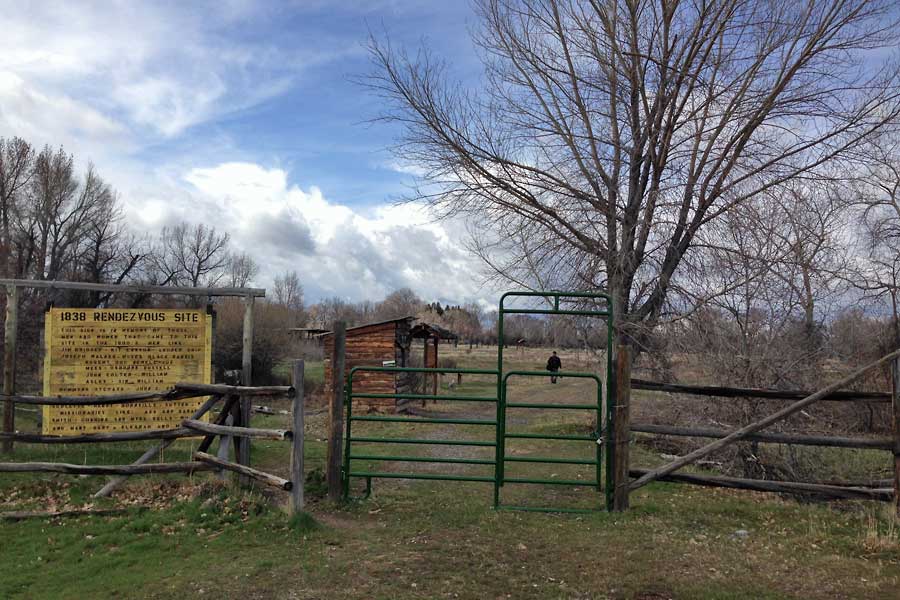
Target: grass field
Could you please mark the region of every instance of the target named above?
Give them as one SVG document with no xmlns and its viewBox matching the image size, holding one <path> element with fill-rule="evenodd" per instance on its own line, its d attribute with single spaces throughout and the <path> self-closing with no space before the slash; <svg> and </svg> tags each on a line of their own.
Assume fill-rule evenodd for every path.
<svg viewBox="0 0 900 600">
<path fill-rule="evenodd" d="M 900 598 L 900 525 L 890 517 L 886 506 L 871 503 L 805 504 L 771 495 L 654 483 L 633 495 L 629 513 L 551 514 L 491 510 L 491 484 L 376 479 L 372 497 L 336 507 L 321 499 L 317 476 L 324 463 L 326 414 L 313 408 L 307 420 L 307 468 L 311 478 L 309 514 L 289 518 L 280 506 L 284 496 L 260 490 L 240 491 L 208 475 L 135 478 L 121 494 L 96 506 L 123 507 L 127 512 L 116 516 L 0 522 L 0 598 L 437 598 L 711 598 Z M 0 510 L 32 510 L 90 505 L 90 494 L 104 483 L 99 477 L 4 475 L 0 480 Z M 123 444 L 103 447 L 19 446 L 14 460 L 41 459 L 81 463 L 123 463 L 134 459 L 147 445 Z M 503 486 L 503 503 L 576 507 L 599 507 L 602 497 L 589 486 L 520 486 Z M 355 435 L 487 440 L 494 434 L 490 426 L 375 423 L 354 423 Z M 519 409 L 508 414 L 508 430 L 525 433 L 578 433 L 592 430 L 590 417 L 576 411 Z M 558 385 L 517 377 L 510 385 L 509 402 L 590 402 L 590 381 L 562 380 Z M 470 459 L 491 458 L 492 449 L 473 446 L 427 446 L 367 444 L 365 453 Z M 407 463 L 375 460 L 354 462 L 353 470 L 487 475 L 489 465 Z M 591 443 L 521 440 L 509 444 L 506 455 L 592 458 Z M 591 481 L 592 466 L 518 463 L 510 476 Z M 281 442 L 254 442 L 253 465 L 286 476 L 288 447 Z M 494 405 L 430 403 L 415 409 L 425 415 L 492 418 Z M 493 348 L 451 352 L 461 366 L 492 367 Z M 540 368 L 542 357 L 529 351 L 508 353 L 506 368 Z M 489 380 L 466 376 L 454 393 L 473 395 L 493 393 Z M 662 462 L 658 453 L 638 443 L 631 449 L 635 464 L 646 467 Z M 166 452 L 165 461 L 187 459 L 193 444 L 185 440 Z M 888 459 L 883 455 L 827 460 L 867 468 L 872 461 Z M 253 425 L 287 427 L 288 416 L 255 416 Z M 569 356 L 566 369 L 590 369 L 590 357 Z M 354 496 L 362 492 L 363 480 L 353 480 Z"/>
</svg>

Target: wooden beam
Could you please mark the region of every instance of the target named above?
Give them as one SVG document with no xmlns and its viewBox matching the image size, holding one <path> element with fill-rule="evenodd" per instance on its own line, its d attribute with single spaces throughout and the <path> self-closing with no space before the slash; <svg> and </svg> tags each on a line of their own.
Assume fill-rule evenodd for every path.
<svg viewBox="0 0 900 600">
<path fill-rule="evenodd" d="M 176 383 L 171 391 L 137 392 L 92 396 L 52 396 L 0 395 L 19 404 L 61 406 L 84 406 L 154 402 L 167 402 L 187 398 L 211 395 L 238 395 L 270 397 L 275 396 L 292 396 L 294 392 L 293 388 L 286 386 L 271 386 L 249 387 L 212 384 Z"/>
<path fill-rule="evenodd" d="M 336 503 L 341 499 L 343 488 L 341 475 L 342 463 L 343 419 L 345 377 L 346 323 L 342 321 L 336 321 L 333 326 L 333 349 L 331 359 L 332 374 L 330 403 L 329 410 L 329 431 L 327 451 L 326 478 L 329 498 Z"/>
<path fill-rule="evenodd" d="M 693 484 L 702 486 L 732 488 L 777 493 L 802 494 L 813 494 L 836 499 L 856 499 L 886 501 L 890 501 L 892 496 L 892 490 L 888 488 L 869 488 L 828 485 L 816 483 L 809 483 L 759 480 L 707 475 L 678 473 L 664 475 L 658 479 L 662 481 Z M 639 478 L 653 472 L 645 469 L 633 469 L 629 471 L 632 477 Z"/>
<path fill-rule="evenodd" d="M 288 430 L 277 430 L 230 426 L 207 423 L 199 420 L 189 419 L 185 419 L 182 423 L 183 427 L 202 433 L 223 436 L 233 436 L 245 438 L 270 439 L 270 440 L 289 441 L 293 439 L 293 433 Z"/>
<path fill-rule="evenodd" d="M 25 463 L 0 463 L 0 472 L 41 472 L 60 473 L 76 475 L 120 475 L 124 476 L 160 473 L 191 473 L 197 471 L 209 471 L 214 469 L 201 462 L 159 463 L 123 465 L 78 465 L 63 463 L 37 462 L 27 462 Z"/>
<path fill-rule="evenodd" d="M 35 396 L 13 395 L 7 398 L 20 404 L 58 406 L 95 406 L 151 402 L 163 402 L 192 397 L 202 395 L 198 393 L 148 392 L 116 394 L 99 396 Z"/>
<path fill-rule="evenodd" d="M 894 443 L 892 439 L 884 438 L 853 438 L 829 436 L 816 436 L 775 433 L 758 433 L 745 436 L 744 441 L 785 444 L 865 449 L 892 450 Z M 728 430 L 694 427 L 683 427 L 640 423 L 631 425 L 631 431 L 635 432 L 686 437 L 722 438 L 730 434 Z"/>
<path fill-rule="evenodd" d="M 254 299 L 251 295 L 244 299 L 245 305 L 242 336 L 242 386 L 252 386 L 252 351 L 254 332 Z M 238 443 L 237 462 L 241 465 L 249 467 L 251 460 L 251 439 L 234 437 Z M 249 428 L 251 420 L 251 400 L 248 396 L 240 395 L 240 423 L 235 423 Z M 238 479 L 241 485 L 249 484 L 248 476 L 242 476 Z"/>
<path fill-rule="evenodd" d="M 304 470 L 304 449 L 305 407 L 304 390 L 305 364 L 303 360 L 297 360 L 293 362 L 292 375 L 292 384 L 296 392 L 292 399 L 292 426 L 294 433 L 291 451 L 290 470 L 290 478 L 293 483 L 290 506 L 290 513 L 296 514 L 302 511 L 305 503 L 304 492 L 305 475 Z"/>
<path fill-rule="evenodd" d="M 49 444 L 98 443 L 121 442 L 161 439 L 175 439 L 189 437 L 195 437 L 197 433 L 187 428 L 179 428 L 141 431 L 101 433 L 65 436 L 57 436 L 26 433 L 0 434 L 0 439 L 9 438 L 16 442 Z"/>
<path fill-rule="evenodd" d="M 236 422 L 232 416 L 232 410 L 239 399 L 236 395 L 227 395 L 224 404 L 214 422 L 217 425 L 224 425 L 233 426 Z M 208 434 L 203 439 L 197 449 L 197 451 L 206 452 L 212 444 L 216 436 L 212 434 Z M 227 442 L 223 437 L 220 441 L 220 445 Z M 229 443 L 233 443 L 233 438 L 229 438 Z"/>
<path fill-rule="evenodd" d="M 895 515 L 900 519 L 900 357 L 896 357 L 892 363 L 892 420 L 894 471 L 894 480 L 893 484 L 894 494 L 894 507 Z"/>
<path fill-rule="evenodd" d="M 619 345 L 616 352 L 616 395 L 614 409 L 614 429 L 613 433 L 614 459 L 613 476 L 614 480 L 613 503 L 613 510 L 619 512 L 627 510 L 629 506 L 629 486 L 630 482 L 628 474 L 629 466 L 630 420 L 630 388 L 631 356 L 630 347 L 623 345 Z"/>
<path fill-rule="evenodd" d="M 294 389 L 290 386 L 235 386 L 220 384 L 204 384 L 184 382 L 179 382 L 174 385 L 174 389 L 180 391 L 196 393 L 198 395 L 207 395 L 211 394 L 228 395 L 259 396 L 284 396 L 289 397 L 294 393 Z"/>
<path fill-rule="evenodd" d="M 784 419 L 808 406 L 820 400 L 829 394 L 855 381 L 870 370 L 883 364 L 891 361 L 900 356 L 900 348 L 863 367 L 837 382 L 825 387 L 801 400 L 781 409 L 762 419 L 734 431 L 722 439 L 717 440 L 663 466 L 649 472 L 642 476 L 631 484 L 631 491 L 635 490 L 661 477 L 669 474 L 710 454 Z"/>
<path fill-rule="evenodd" d="M 230 461 L 231 455 L 230 450 L 233 443 L 233 437 L 228 435 L 224 436 L 221 436 L 217 452 L 217 457 L 221 460 Z M 218 477 L 222 482 L 227 482 L 228 478 L 228 471 L 223 469 L 218 472 Z M 225 416 L 225 420 L 224 425 L 229 426 L 233 426 L 233 417 L 227 413 L 223 413 Z M 212 436 L 208 436 L 204 439 L 212 439 Z"/>
<path fill-rule="evenodd" d="M 15 393 L 16 353 L 18 305 L 18 289 L 14 286 L 6 286 L 6 302 L 3 375 L 3 392 L 5 396 L 4 407 L 3 433 L 12 435 L 15 431 L 15 403 L 11 396 Z M 13 443 L 11 439 L 4 439 L 2 443 L 2 451 L 7 454 L 12 453 Z"/>
<path fill-rule="evenodd" d="M 265 297 L 265 289 L 254 288 L 202 287 L 158 286 L 115 284 L 63 281 L 48 281 L 21 279 L 0 279 L 0 285 L 9 286 L 26 289 L 69 289 L 121 293 L 202 296 L 222 297 L 226 296 L 241 297 Z"/>
<path fill-rule="evenodd" d="M 288 480 L 242 465 L 228 461 L 223 460 L 211 455 L 201 452 L 195 452 L 193 456 L 195 460 L 212 466 L 232 471 L 249 478 L 255 479 L 273 487 L 289 492 L 292 488 L 292 482 Z"/>
<path fill-rule="evenodd" d="M 175 441 L 171 439 L 166 439 L 149 449 L 133 463 L 134 467 L 143 465 L 151 460 L 164 449 L 170 446 Z M 120 476 L 112 479 L 92 496 L 96 498 L 105 497 L 120 486 L 128 477 Z M 198 419 L 211 409 L 222 397 L 214 394 L 208 398 L 192 415 L 191 418 Z"/>
<path fill-rule="evenodd" d="M 808 396 L 813 392 L 807 391 L 788 391 L 754 388 L 740 388 L 656 382 L 632 378 L 631 383 L 632 389 L 686 394 L 702 396 L 721 397 L 748 397 L 777 400 L 799 400 Z M 821 400 L 834 401 L 871 402 L 891 402 L 891 392 L 834 391 Z"/>
</svg>

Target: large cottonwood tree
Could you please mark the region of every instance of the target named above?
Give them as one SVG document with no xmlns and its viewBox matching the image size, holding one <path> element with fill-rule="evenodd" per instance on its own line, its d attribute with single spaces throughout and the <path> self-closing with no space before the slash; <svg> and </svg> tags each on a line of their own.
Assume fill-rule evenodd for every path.
<svg viewBox="0 0 900 600">
<path fill-rule="evenodd" d="M 786 183 L 847 167 L 859 145 L 898 115 L 898 71 L 883 50 L 897 44 L 890 0 L 791 1 L 749 0 L 478 0 L 475 5 L 480 24 L 474 35 L 485 69 L 478 89 L 468 89 L 448 76 L 446 64 L 424 48 L 412 56 L 383 39 L 372 39 L 371 51 L 376 67 L 369 84 L 390 101 L 384 118 L 403 126 L 397 154 L 424 170 L 423 182 L 413 199 L 427 201 L 444 216 L 465 215 L 473 226 L 475 248 L 500 277 L 534 288 L 609 289 L 618 308 L 617 334 L 622 342 L 637 342 L 654 327 L 680 289 L 685 264 L 701 260 L 707 227 L 736 207 Z"/>
</svg>

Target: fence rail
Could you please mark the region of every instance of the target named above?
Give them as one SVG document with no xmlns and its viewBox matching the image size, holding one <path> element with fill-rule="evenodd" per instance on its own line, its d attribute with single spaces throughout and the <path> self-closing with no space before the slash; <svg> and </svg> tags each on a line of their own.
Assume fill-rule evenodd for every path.
<svg viewBox="0 0 900 600">
<path fill-rule="evenodd" d="M 632 389 L 652 391 L 660 391 L 692 395 L 731 398 L 735 397 L 780 400 L 801 400 L 814 392 L 792 390 L 788 391 L 771 389 L 755 388 L 746 388 L 659 382 L 651 381 L 635 378 L 630 379 Z M 890 403 L 893 395 L 889 392 L 837 391 L 824 396 L 821 400 L 828 401 L 873 402 L 881 402 Z"/>
<path fill-rule="evenodd" d="M 629 377 L 624 379 L 631 389 L 668 392 L 719 398 L 752 398 L 794 401 L 789 405 L 756 422 L 732 431 L 709 428 L 640 423 L 630 424 L 627 431 L 660 435 L 711 438 L 715 440 L 661 467 L 653 469 L 628 469 L 627 477 L 634 479 L 628 487 L 632 491 L 653 480 L 669 481 L 689 484 L 794 494 L 811 494 L 840 499 L 866 499 L 894 502 L 896 512 L 900 516 L 900 350 L 895 350 L 836 382 L 815 392 L 680 384 L 650 381 Z M 756 442 L 887 451 L 893 455 L 894 476 L 891 487 L 833 485 L 823 482 L 798 482 L 748 479 L 674 472 L 734 442 Z M 891 403 L 892 415 L 891 422 L 892 438 L 859 438 L 762 432 L 761 430 L 817 401 L 874 402 Z M 851 384 L 868 371 L 887 363 L 892 366 L 892 392 L 863 392 L 839 390 Z"/>
<path fill-rule="evenodd" d="M 757 433 L 745 437 L 744 441 L 784 444 L 861 449 L 892 450 L 894 445 L 893 440 L 888 438 L 855 438 L 828 436 L 817 436 L 780 433 Z M 654 424 L 636 423 L 631 425 L 631 432 L 650 433 L 672 436 L 714 438 L 719 439 L 725 437 L 731 433 L 726 430 L 697 427 L 682 427 Z"/>
<path fill-rule="evenodd" d="M 130 465 L 80 465 L 52 462 L 0 462 L 0 473 L 57 473 L 77 475 L 97 475 L 120 476 L 106 484 L 95 496 L 107 496 L 126 476 L 165 473 L 191 473 L 203 471 L 232 471 L 240 475 L 292 493 L 292 510 L 301 510 L 303 503 L 302 460 L 303 434 L 303 361 L 298 361 L 293 370 L 294 386 L 272 386 L 258 387 L 187 383 L 177 383 L 170 390 L 97 396 L 55 397 L 8 395 L 3 397 L 22 404 L 66 406 L 98 406 L 138 402 L 170 401 L 176 399 L 208 397 L 202 406 L 176 428 L 126 432 L 116 432 L 61 436 L 26 433 L 0 433 L 0 440 L 39 444 L 124 442 L 147 440 L 162 440 Z M 291 473 L 296 482 L 253 468 L 242 458 L 249 455 L 241 450 L 252 439 L 269 439 L 293 442 Z M 295 425 L 299 425 L 300 431 L 253 428 L 242 417 L 252 397 L 278 397 L 291 398 Z M 190 462 L 154 463 L 148 462 L 176 439 L 204 435 Z M 216 457 L 206 453 L 216 436 L 220 437 L 220 456 Z M 223 406 L 211 424 L 201 420 L 220 402 Z M 234 439 L 237 462 L 229 461 L 227 450 Z"/>
</svg>

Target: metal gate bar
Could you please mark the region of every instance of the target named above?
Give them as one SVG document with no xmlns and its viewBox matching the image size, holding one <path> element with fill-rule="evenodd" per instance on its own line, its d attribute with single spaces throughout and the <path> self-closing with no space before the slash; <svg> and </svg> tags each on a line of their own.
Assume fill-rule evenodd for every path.
<svg viewBox="0 0 900 600">
<path fill-rule="evenodd" d="M 603 408 L 602 380 L 594 373 L 573 372 L 525 371 L 511 371 L 504 374 L 501 380 L 498 426 L 498 447 L 497 480 L 495 484 L 494 508 L 521 509 L 500 504 L 500 489 L 505 483 L 520 484 L 565 485 L 584 487 L 595 487 L 598 491 L 602 491 L 601 477 L 602 451 L 602 438 L 599 433 L 603 428 L 602 422 Z M 597 384 L 597 398 L 594 404 L 512 403 L 506 403 L 508 379 L 514 376 L 549 377 L 591 379 Z M 597 428 L 593 435 L 575 435 L 512 433 L 506 433 L 506 411 L 508 407 L 518 408 L 579 410 L 590 410 L 595 412 Z M 506 457 L 505 452 L 505 439 L 535 439 L 565 441 L 585 441 L 596 442 L 594 460 L 538 457 Z M 505 473 L 505 462 L 569 464 L 595 466 L 595 480 L 591 481 L 527 478 L 506 478 Z M 558 509 L 541 508 L 541 511 L 554 512 Z M 592 512 L 585 509 L 569 509 L 573 511 Z"/>
<path fill-rule="evenodd" d="M 352 424 L 356 422 L 406 423 L 413 424 L 439 424 L 494 427 L 496 433 L 497 424 L 495 407 L 495 419 L 427 418 L 353 415 L 353 400 L 358 399 L 409 399 L 438 400 L 458 402 L 488 402 L 497 404 L 497 397 L 438 395 L 403 393 L 394 394 L 382 393 L 353 392 L 354 374 L 363 372 L 406 373 L 442 373 L 498 376 L 495 370 L 457 368 L 451 369 L 399 367 L 375 367 L 359 366 L 351 369 L 348 378 L 345 397 L 347 417 L 343 472 L 343 497 L 349 499 L 349 484 L 351 478 L 365 478 L 367 482 L 367 496 L 371 488 L 371 478 L 408 479 L 492 483 L 496 482 L 496 459 L 470 459 L 438 458 L 402 455 L 374 455 L 353 453 L 354 443 L 445 445 L 485 447 L 496 447 L 496 434 L 493 441 L 407 438 L 352 437 Z M 353 471 L 350 464 L 354 460 L 361 460 L 441 464 L 466 464 L 494 466 L 494 476 L 476 476 L 424 473 L 406 473 L 371 471 Z"/>
</svg>

